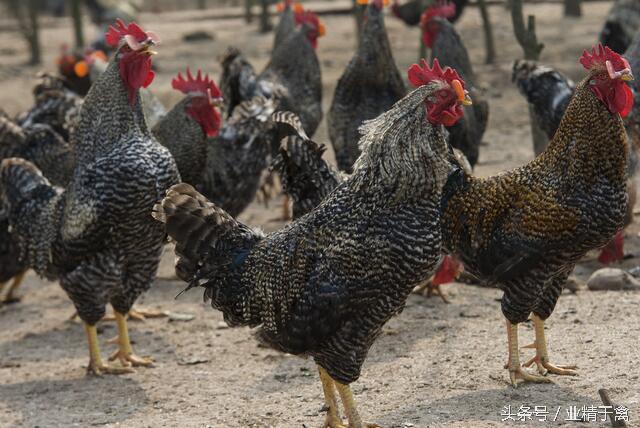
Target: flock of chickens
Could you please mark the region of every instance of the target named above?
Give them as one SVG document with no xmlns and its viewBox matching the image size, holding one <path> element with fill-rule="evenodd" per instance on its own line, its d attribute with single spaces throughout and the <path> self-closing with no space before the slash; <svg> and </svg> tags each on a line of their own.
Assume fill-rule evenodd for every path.
<svg viewBox="0 0 640 428">
<path fill-rule="evenodd" d="M 15 119 L 0 113 L 0 282 L 14 281 L 4 300 L 10 300 L 28 268 L 62 285 L 86 327 L 91 373 L 126 373 L 153 362 L 134 353 L 128 335 L 127 319 L 137 298 L 152 285 L 167 237 L 175 243 L 177 277 L 198 288 L 231 326 L 254 326 L 257 339 L 278 351 L 312 357 L 318 366 L 327 408 L 325 427 L 343 427 L 337 399 L 341 398 L 350 427 L 376 426 L 362 422 L 348 384 L 357 380 L 369 349 L 389 319 L 400 312 L 413 288 L 433 276 L 456 277 L 461 264 L 474 276 L 505 291 L 501 301 L 509 340 L 507 367 L 511 381 L 549 382 L 548 374 L 575 375 L 575 368 L 551 363 L 543 329 L 575 264 L 590 250 L 608 246 L 602 258 L 608 262 L 621 257 L 621 228 L 630 222 L 640 114 L 633 102 L 639 88 L 627 84 L 639 68 L 640 33 L 621 48 L 632 62 L 601 43 L 579 58 L 586 77 L 577 85 L 552 68 L 517 60 L 512 75 L 550 141 L 546 150 L 528 164 L 488 179 L 472 176 L 488 117 L 488 106 L 477 87 L 468 54 L 453 25 L 466 2 L 434 4 L 415 19 L 408 5 L 394 5 L 393 12 L 412 25 L 419 24 L 433 59 L 408 68 L 409 89 L 395 63 L 385 28 L 382 0 L 371 0 L 367 7 L 359 46 L 337 84 L 327 119 L 338 168 L 323 160 L 324 146 L 311 139 L 323 117 L 321 72 L 315 48 L 325 30 L 317 15 L 288 0 L 284 5 L 269 64 L 258 74 L 238 49 L 229 48 L 222 60 L 220 87 L 202 71 L 179 73 L 171 83 L 185 97 L 167 112 L 147 88 L 155 78 L 151 60 L 160 36 L 133 23 L 115 22 L 105 37 L 114 50 L 109 60 L 97 52 L 82 58 L 61 58 L 61 76 L 44 75 L 34 90 L 35 106 Z M 257 194 L 269 165 L 291 199 L 293 222 L 268 235 L 235 220 Z M 95 326 L 105 315 L 105 304 L 113 306 L 118 329 L 118 350 L 108 358 L 120 364 L 103 361 Z M 535 356 L 522 365 L 519 359 L 518 324 L 532 316 L 535 326 Z M 535 363 L 538 375 L 523 369 Z"/>
</svg>

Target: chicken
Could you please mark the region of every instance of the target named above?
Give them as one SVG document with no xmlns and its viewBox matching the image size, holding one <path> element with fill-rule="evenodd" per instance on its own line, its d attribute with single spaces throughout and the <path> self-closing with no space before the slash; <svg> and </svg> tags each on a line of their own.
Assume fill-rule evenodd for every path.
<svg viewBox="0 0 640 428">
<path fill-rule="evenodd" d="M 514 64 L 513 71 L 513 78 L 522 94 L 532 106 L 537 122 L 547 135 L 549 139 L 553 137 L 575 90 L 575 84 L 566 76 L 550 67 L 539 65 L 532 61 L 517 60 Z M 631 86 L 636 101 L 629 115 L 624 118 L 625 126 L 629 140 L 629 166 L 627 172 L 627 192 L 629 196 L 629 201 L 624 223 L 625 228 L 633 222 L 633 211 L 636 199 L 635 177 L 638 161 L 638 152 L 640 148 L 640 100 L 638 96 L 640 89 L 637 81 L 632 81 Z M 608 264 L 622 260 L 624 256 L 624 231 L 620 231 L 602 250 L 598 258 L 601 263 Z M 639 32 L 625 54 L 625 58 L 630 58 L 630 67 L 634 75 L 640 74 L 640 32 Z"/>
<path fill-rule="evenodd" d="M 411 0 L 404 4 L 400 4 L 398 0 L 394 0 L 391 9 L 393 14 L 407 25 L 410 26 L 416 26 L 420 23 L 425 4 L 424 0 Z M 455 11 L 453 15 L 448 18 L 451 23 L 457 22 L 469 1 L 467 0 L 454 0 L 452 2 L 455 6 Z M 436 3 L 431 1 L 426 3 L 427 5 L 430 3 Z"/>
<path fill-rule="evenodd" d="M 236 48 L 230 48 L 222 59 L 223 72 L 221 77 L 220 86 L 225 102 L 227 115 L 231 116 L 235 108 L 240 102 L 248 100 L 258 95 L 276 100 L 279 109 L 292 111 L 299 116 L 307 133 L 312 137 L 322 118 L 322 88 L 320 67 L 315 50 L 318 38 L 325 33 L 324 27 L 315 14 L 308 11 L 299 11 L 294 14 L 298 29 L 274 48 L 270 62 L 258 76 L 251 65 Z"/>
<path fill-rule="evenodd" d="M 383 0 L 373 0 L 367 9 L 359 45 L 337 84 L 327 119 L 329 136 L 334 148 L 337 163 L 340 170 L 351 173 L 354 164 L 360 153 L 358 146 L 358 128 L 365 120 L 372 119 L 388 109 L 398 100 L 406 94 L 406 88 L 394 60 L 384 24 L 383 7 Z"/>
<path fill-rule="evenodd" d="M 211 139 L 206 145 L 206 161 L 202 183 L 199 189 L 205 196 L 234 217 L 240 214 L 253 200 L 259 187 L 262 174 L 268 164 L 268 158 L 273 150 L 274 141 L 279 141 L 279 131 L 271 119 L 271 115 L 276 109 L 275 100 L 257 96 L 239 104 L 221 129 L 218 136 Z"/>
<path fill-rule="evenodd" d="M 274 49 L 288 38 L 290 34 L 294 32 L 296 28 L 295 14 L 303 13 L 303 9 L 300 3 L 296 3 L 292 0 L 285 0 L 282 2 L 277 4 L 277 9 L 281 14 L 279 23 L 275 29 L 274 44 Z"/>
<path fill-rule="evenodd" d="M 21 128 L 5 114 L 0 111 L 0 160 L 12 157 L 20 157 L 31 161 L 40 167 L 44 174 L 48 176 L 55 185 L 65 185 L 69 180 L 75 166 L 75 159 L 73 150 L 66 142 L 47 125 L 36 124 L 26 129 Z M 0 292 L 11 279 L 11 286 L 0 302 L 5 303 L 12 303 L 20 300 L 15 294 L 23 279 L 28 267 L 20 257 L 18 245 L 14 235 L 10 233 L 8 213 L 1 202 L 0 205 Z"/>
<path fill-rule="evenodd" d="M 138 88 L 149 85 L 153 79 L 151 64 L 152 46 L 159 40 L 154 33 L 144 31 L 133 22 L 126 26 L 121 20 L 108 30 L 107 41 L 118 49 L 106 70 L 92 86 L 83 103 L 74 147 L 78 163 L 67 189 L 55 188 L 32 163 L 18 158 L 5 159 L 0 168 L 0 185 L 3 203 L 9 213 L 9 222 L 18 239 L 22 258 L 41 276 L 58 281 L 72 301 L 85 326 L 90 352 L 88 371 L 96 374 L 132 372 L 131 366 L 147 366 L 153 364 L 151 359 L 138 357 L 133 352 L 129 338 L 126 316 L 137 297 L 151 286 L 159 263 L 165 237 L 163 229 L 148 213 L 170 186 L 179 182 L 179 175 L 171 154 L 153 139 L 144 119 Z M 96 323 L 104 316 L 106 303 L 113 305 L 118 328 L 118 349 L 109 359 L 121 361 L 121 366 L 109 365 L 102 360 L 97 338 Z"/>
<path fill-rule="evenodd" d="M 294 220 L 308 213 L 321 203 L 346 177 L 321 157 L 326 150 L 325 146 L 303 138 L 299 136 L 290 136 L 283 142 L 284 146 L 272 164 L 272 168 L 278 173 L 284 192 L 292 200 L 292 216 Z"/>
<path fill-rule="evenodd" d="M 477 178 L 458 170 L 457 176 L 450 179 L 444 189 L 442 227 L 444 249 L 462 259 L 465 269 L 477 277 L 497 286 L 505 292 L 501 300 L 502 311 L 507 320 L 509 355 L 507 366 L 512 384 L 516 386 L 517 378 L 535 382 L 550 381 L 547 377 L 530 374 L 519 364 L 518 323 L 525 322 L 532 313 L 536 336 L 535 344 L 536 354 L 525 366 L 535 363 L 540 374 L 574 375 L 573 366 L 559 366 L 551 364 L 544 332 L 544 322 L 552 313 L 568 276 L 579 259 L 590 250 L 604 246 L 622 226 L 627 205 L 626 176 L 628 157 L 628 142 L 621 117 L 629 112 L 633 101 L 632 94 L 625 81 L 633 78 L 628 61 L 601 44 L 590 53 L 585 51 L 579 60 L 588 72 L 586 78 L 580 82 L 555 135 L 545 151 L 528 164 L 489 178 Z"/>
<path fill-rule="evenodd" d="M 423 33 L 422 37 L 423 43 L 431 49 L 432 59 L 438 59 L 443 66 L 448 66 L 457 70 L 465 81 L 470 94 L 474 101 L 473 105 L 463 107 L 465 111 L 464 117 L 454 125 L 448 128 L 450 134 L 449 141 L 452 147 L 459 149 L 465 156 L 473 168 L 477 162 L 479 155 L 479 149 L 488 121 L 489 110 L 487 102 L 481 96 L 475 85 L 476 80 L 467 51 L 460 37 L 453 26 L 447 19 L 455 16 L 455 7 L 453 3 L 435 5 L 427 9 L 422 16 L 421 26 Z"/>
<path fill-rule="evenodd" d="M 83 102 L 81 97 L 67 87 L 64 79 L 60 77 L 45 73 L 40 73 L 40 82 L 35 86 L 33 91 L 35 100 L 35 104 L 32 108 L 18 116 L 17 121 L 20 126 L 27 127 L 37 123 L 47 124 L 52 127 L 54 131 L 68 141 L 78 124 L 79 118 L 79 113 Z"/>
<path fill-rule="evenodd" d="M 336 387 L 344 405 L 351 428 L 363 428 L 349 385 L 357 379 L 368 351 L 384 324 L 402 309 L 413 286 L 430 274 L 440 258 L 439 223 L 440 189 L 452 172 L 442 121 L 454 120 L 463 115 L 459 103 L 466 99 L 463 84 L 452 69 L 429 68 L 425 61 L 423 68 L 415 65 L 409 69 L 409 79 L 417 88 L 385 113 L 363 125 L 361 141 L 362 153 L 351 176 L 339 185 L 316 209 L 279 231 L 265 235 L 237 221 L 186 184 L 174 185 L 154 211 L 154 217 L 165 223 L 167 232 L 176 243 L 176 273 L 192 287 L 202 286 L 213 307 L 223 312 L 225 321 L 232 326 L 247 325 L 259 328 L 255 335 L 265 344 L 280 351 L 313 357 L 318 365 L 328 411 L 325 426 L 336 428 L 343 426 L 337 408 Z"/>
<path fill-rule="evenodd" d="M 636 0 L 616 0 L 611 9 L 599 37 L 600 43 L 610 48 L 617 53 L 622 54 L 626 51 L 635 35 L 640 29 L 640 3 Z"/>
<path fill-rule="evenodd" d="M 186 80 L 180 73 L 172 81 L 172 87 L 186 95 L 181 101 L 160 120 L 152 130 L 156 139 L 171 152 L 176 162 L 182 180 L 195 186 L 200 185 L 203 178 L 206 161 L 208 138 L 218 134 L 221 124 L 221 116 L 215 106 L 221 104 L 221 94 L 216 84 L 199 70 L 195 78 L 188 67 Z"/>
<path fill-rule="evenodd" d="M 534 61 L 524 60 L 516 60 L 513 65 L 512 78 L 521 93 L 532 106 L 536 121 L 548 138 L 552 139 L 557 129 L 575 90 L 575 83 L 562 73 L 550 67 L 538 64 Z"/>
<path fill-rule="evenodd" d="M 90 67 L 89 63 L 93 55 L 99 56 L 102 60 L 106 61 L 106 55 L 101 51 L 93 51 L 89 49 L 83 54 L 70 51 L 68 45 L 64 44 L 61 48 L 61 53 L 57 60 L 58 72 L 64 79 L 65 87 L 82 97 L 86 96 L 92 82 L 90 74 Z"/>
</svg>

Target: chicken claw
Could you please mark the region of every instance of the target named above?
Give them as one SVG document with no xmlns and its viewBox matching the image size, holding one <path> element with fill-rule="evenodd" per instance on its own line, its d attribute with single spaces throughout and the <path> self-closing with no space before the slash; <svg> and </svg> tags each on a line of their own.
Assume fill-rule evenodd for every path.
<svg viewBox="0 0 640 428">
<path fill-rule="evenodd" d="M 509 352 L 508 363 L 505 365 L 509 372 L 510 380 L 513 387 L 517 387 L 517 380 L 521 379 L 527 382 L 546 383 L 551 381 L 550 379 L 543 376 L 528 373 L 520 364 L 519 356 L 518 337 L 518 324 L 513 324 L 507 321 L 508 345 Z"/>
<path fill-rule="evenodd" d="M 544 329 L 544 321 L 535 314 L 532 317 L 534 324 L 536 338 L 535 343 L 526 347 L 536 349 L 536 355 L 524 364 L 525 367 L 528 367 L 535 363 L 540 374 L 545 375 L 549 373 L 560 375 L 568 375 L 575 376 L 579 374 L 574 370 L 578 367 L 575 365 L 557 366 L 549 362 L 547 344 Z"/>
<path fill-rule="evenodd" d="M 109 357 L 109 361 L 113 361 L 116 359 L 118 359 L 123 367 L 136 367 L 138 366 L 153 367 L 153 358 L 149 357 L 140 357 L 132 353 L 128 353 L 122 349 L 118 349 Z"/>
<path fill-rule="evenodd" d="M 102 360 L 97 337 L 97 333 L 95 325 L 91 325 L 85 324 L 85 329 L 87 336 L 89 347 L 90 357 L 90 361 L 87 369 L 87 373 L 101 376 L 104 374 L 113 374 L 117 375 L 119 374 L 134 373 L 133 369 L 129 367 L 116 367 L 105 364 Z"/>
</svg>

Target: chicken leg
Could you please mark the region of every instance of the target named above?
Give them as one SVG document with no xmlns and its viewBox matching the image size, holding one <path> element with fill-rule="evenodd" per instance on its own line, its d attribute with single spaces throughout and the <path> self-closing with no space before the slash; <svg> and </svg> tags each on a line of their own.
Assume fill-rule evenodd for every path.
<svg viewBox="0 0 640 428">
<path fill-rule="evenodd" d="M 544 330 L 544 321 L 535 314 L 531 316 L 534 322 L 535 334 L 536 338 L 534 344 L 530 347 L 535 347 L 536 351 L 536 356 L 523 365 L 528 367 L 535 363 L 540 374 L 545 375 L 547 372 L 559 375 L 571 375 L 573 376 L 579 374 L 574 370 L 578 367 L 574 365 L 568 366 L 557 366 L 550 363 L 549 360 L 547 347 L 547 343 Z"/>
<path fill-rule="evenodd" d="M 22 282 L 27 272 L 22 272 L 15 276 L 9 289 L 3 299 L 2 297 L 1 303 L 8 304 L 17 302 L 21 299 L 13 295 Z M 0 284 L 0 292 L 4 287 L 5 283 Z"/>
<path fill-rule="evenodd" d="M 379 428 L 381 427 L 376 424 L 363 423 L 356 407 L 350 387 L 333 380 L 323 367 L 318 366 L 324 394 L 325 398 L 325 404 L 328 409 L 327 414 L 323 428 L 347 428 L 343 423 L 339 415 L 337 400 L 335 394 L 335 390 L 337 389 L 346 412 L 348 420 L 348 428 Z"/>
<path fill-rule="evenodd" d="M 518 324 L 513 324 L 507 320 L 508 349 L 509 353 L 508 362 L 505 368 L 508 368 L 511 383 L 513 387 L 517 387 L 517 379 L 521 379 L 525 381 L 534 382 L 551 382 L 551 380 L 543 376 L 535 375 L 529 373 L 520 365 L 518 341 Z"/>
<path fill-rule="evenodd" d="M 322 367 L 318 366 L 318 368 L 323 389 L 325 401 L 325 406 L 327 409 L 327 415 L 322 428 L 344 428 L 339 413 L 337 400 L 336 398 L 334 381 Z"/>
<path fill-rule="evenodd" d="M 145 357 L 140 357 L 134 354 L 132 348 L 129 337 L 126 315 L 120 313 L 116 311 L 114 311 L 117 324 L 118 334 L 118 350 L 113 353 L 109 358 L 109 361 L 113 361 L 117 358 L 124 367 L 137 366 L 153 366 L 153 359 Z"/>
<path fill-rule="evenodd" d="M 102 360 L 98 342 L 96 326 L 87 324 L 85 322 L 85 329 L 87 336 L 89 346 L 90 360 L 89 365 L 87 368 L 87 372 L 100 376 L 104 374 L 122 374 L 135 372 L 129 367 L 116 367 L 105 364 Z"/>
</svg>

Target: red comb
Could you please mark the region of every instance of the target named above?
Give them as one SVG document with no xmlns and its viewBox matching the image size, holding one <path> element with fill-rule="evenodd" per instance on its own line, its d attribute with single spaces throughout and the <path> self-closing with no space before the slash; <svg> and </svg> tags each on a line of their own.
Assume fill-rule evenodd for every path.
<svg viewBox="0 0 640 428">
<path fill-rule="evenodd" d="M 121 39 L 127 36 L 131 36 L 139 43 L 148 40 L 146 39 L 151 39 L 155 42 L 157 42 L 155 34 L 143 30 L 133 21 L 126 26 L 122 20 L 118 18 L 115 22 L 115 24 L 109 27 L 106 36 L 106 40 L 109 45 L 114 47 L 118 45 Z"/>
<path fill-rule="evenodd" d="M 617 53 L 613 51 L 608 47 L 598 44 L 597 48 L 593 46 L 591 53 L 585 50 L 580 58 L 580 62 L 585 69 L 589 70 L 596 66 L 601 66 L 605 65 L 606 61 L 609 61 L 613 67 L 614 71 L 618 71 L 631 68 L 627 60 Z"/>
<path fill-rule="evenodd" d="M 421 65 L 413 64 L 408 70 L 408 78 L 411 84 L 416 88 L 425 85 L 434 80 L 443 80 L 450 83 L 454 80 L 460 81 L 464 90 L 464 81 L 461 79 L 456 70 L 449 67 L 447 67 L 443 70 L 440 65 L 437 57 L 433 62 L 433 67 L 429 67 L 429 65 L 425 59 L 421 59 Z"/>
<path fill-rule="evenodd" d="M 193 76 L 188 66 L 186 72 L 187 77 L 186 81 L 180 72 L 172 81 L 172 87 L 186 94 L 192 92 L 197 92 L 207 94 L 213 98 L 217 98 L 221 97 L 221 92 L 213 80 L 212 81 L 206 73 L 203 77 L 201 70 L 198 69 L 196 77 Z"/>
<path fill-rule="evenodd" d="M 299 10 L 294 10 L 295 16 L 296 25 L 300 25 L 304 23 L 310 24 L 313 28 L 317 28 L 319 26 L 320 22 L 318 17 L 315 13 L 308 10 L 298 9 Z"/>
<path fill-rule="evenodd" d="M 456 12 L 456 7 L 454 3 L 451 3 L 445 0 L 436 3 L 425 10 L 421 16 L 421 23 L 424 24 L 434 17 L 438 16 L 448 18 L 450 18 L 454 16 Z"/>
</svg>

